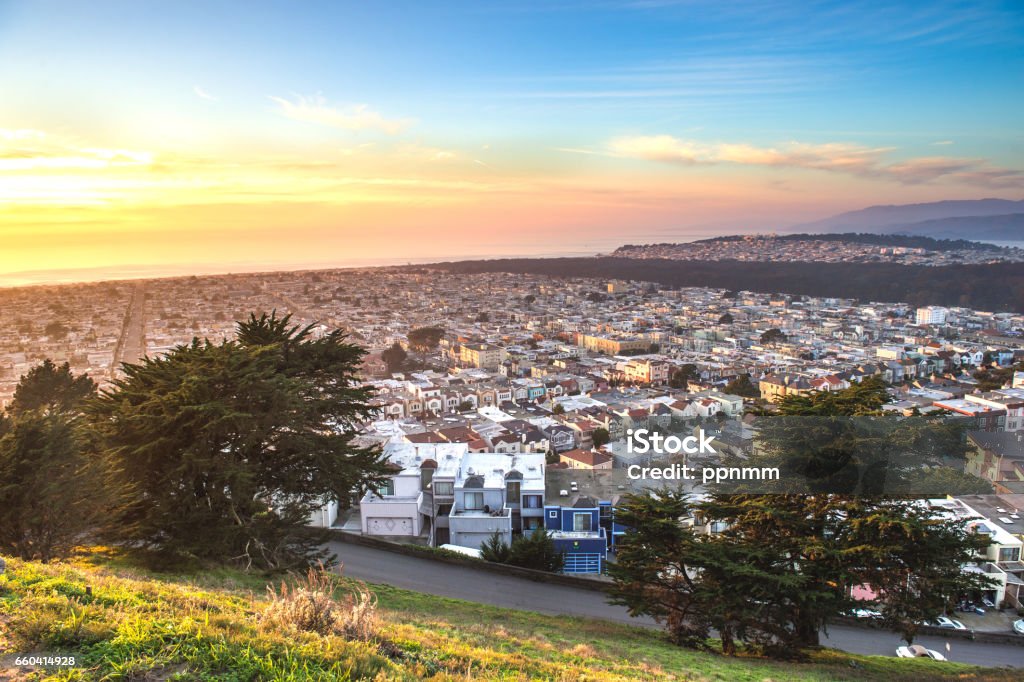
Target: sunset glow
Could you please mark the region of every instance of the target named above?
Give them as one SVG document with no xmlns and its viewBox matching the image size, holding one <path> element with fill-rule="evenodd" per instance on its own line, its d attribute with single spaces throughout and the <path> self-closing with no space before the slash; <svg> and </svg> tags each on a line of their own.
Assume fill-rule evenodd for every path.
<svg viewBox="0 0 1024 682">
<path fill-rule="evenodd" d="M 551 3 L 254 3 L 143 3 L 13 2 L 0 9 L 0 79 L 0 277 L 12 284 L 29 271 L 139 267 L 155 272 L 456 257 L 598 252 L 624 243 L 736 231 L 773 230 L 865 205 L 967 198 L 1024 196 L 1024 138 L 1019 118 L 1024 96 L 1024 16 L 1017 2 L 866 4 L 862 6 L 762 2 Z"/>
</svg>

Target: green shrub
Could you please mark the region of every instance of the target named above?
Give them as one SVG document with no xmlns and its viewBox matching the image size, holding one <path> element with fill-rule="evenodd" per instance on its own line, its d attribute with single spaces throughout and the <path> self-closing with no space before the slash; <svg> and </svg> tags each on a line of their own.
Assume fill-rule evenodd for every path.
<svg viewBox="0 0 1024 682">
<path fill-rule="evenodd" d="M 562 554 L 556 550 L 552 538 L 545 529 L 539 528 L 528 534 L 514 538 L 511 546 L 505 542 L 497 531 L 481 545 L 481 555 L 485 560 L 497 563 L 503 563 L 520 567 L 551 572 L 560 572 L 565 563 Z"/>
<path fill-rule="evenodd" d="M 482 543 L 480 549 L 482 558 L 488 561 L 498 563 L 507 563 L 510 555 L 510 547 L 503 539 L 499 532 L 495 531 L 489 538 Z"/>
<path fill-rule="evenodd" d="M 539 528 L 529 534 L 515 538 L 510 548 L 508 560 L 509 564 L 532 569 L 553 572 L 558 572 L 562 570 L 564 563 L 563 555 L 556 550 L 552 538 L 544 528 Z"/>
</svg>

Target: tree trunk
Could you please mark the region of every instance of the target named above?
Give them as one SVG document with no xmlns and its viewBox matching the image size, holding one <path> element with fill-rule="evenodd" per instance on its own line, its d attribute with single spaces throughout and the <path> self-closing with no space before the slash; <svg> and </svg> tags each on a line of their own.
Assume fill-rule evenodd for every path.
<svg viewBox="0 0 1024 682">
<path fill-rule="evenodd" d="M 796 624 L 795 632 L 797 639 L 801 646 L 812 647 L 816 647 L 820 646 L 820 628 L 816 622 L 810 621 L 801 621 Z"/>
</svg>

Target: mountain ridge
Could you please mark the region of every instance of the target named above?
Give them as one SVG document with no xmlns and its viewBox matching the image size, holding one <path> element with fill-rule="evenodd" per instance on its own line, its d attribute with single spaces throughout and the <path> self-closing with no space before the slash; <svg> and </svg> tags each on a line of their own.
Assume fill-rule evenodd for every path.
<svg viewBox="0 0 1024 682">
<path fill-rule="evenodd" d="M 971 239 L 1010 241 L 1024 240 L 1024 200 L 988 198 L 976 200 L 949 200 L 912 204 L 877 205 L 842 213 L 820 220 L 793 225 L 786 229 L 785 233 L 808 232 L 868 232 L 888 234 L 908 234 L 938 238 L 964 238 L 964 232 L 969 231 Z"/>
</svg>

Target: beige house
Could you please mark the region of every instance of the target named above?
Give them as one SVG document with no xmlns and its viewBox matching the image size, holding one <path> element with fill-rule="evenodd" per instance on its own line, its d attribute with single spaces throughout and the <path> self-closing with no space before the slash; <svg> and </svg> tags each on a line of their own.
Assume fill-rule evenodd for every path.
<svg viewBox="0 0 1024 682">
<path fill-rule="evenodd" d="M 575 469 L 596 470 L 613 469 L 613 457 L 606 453 L 592 450 L 574 449 L 560 454 L 560 462 L 565 464 L 570 468 Z"/>
</svg>

